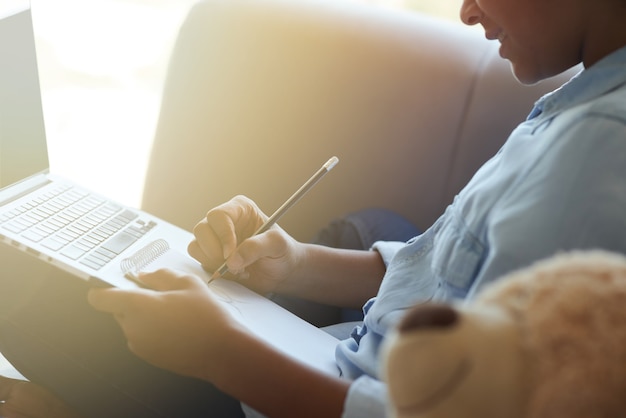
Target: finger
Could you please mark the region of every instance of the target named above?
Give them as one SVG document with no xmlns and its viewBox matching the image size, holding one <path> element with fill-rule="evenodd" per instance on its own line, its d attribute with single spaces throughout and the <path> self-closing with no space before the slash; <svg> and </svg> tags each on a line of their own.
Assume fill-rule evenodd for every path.
<svg viewBox="0 0 626 418">
<path fill-rule="evenodd" d="M 232 199 L 228 202 L 209 212 L 206 218 L 208 224 L 221 244 L 223 251 L 223 258 L 226 259 L 234 252 L 239 244 L 245 239 L 253 235 L 260 225 L 268 218 L 258 207 L 253 201 L 243 195 L 239 195 Z"/>
<path fill-rule="evenodd" d="M 145 272 L 139 273 L 138 277 L 140 281 L 151 289 L 158 291 L 170 291 L 186 289 L 197 285 L 196 281 L 193 276 L 169 269 L 160 269 L 153 272 Z"/>
<path fill-rule="evenodd" d="M 209 224 L 206 218 L 195 226 L 193 231 L 195 239 L 189 244 L 188 249 L 189 254 L 204 265 L 214 264 L 223 261 L 223 252 L 224 252 L 221 241 L 213 230 L 209 225 Z"/>
<path fill-rule="evenodd" d="M 120 313 L 127 312 L 129 309 L 131 296 L 137 294 L 142 291 L 150 291 L 147 289 L 138 289 L 130 291 L 114 288 L 109 288 L 105 289 L 99 288 L 93 288 L 89 290 L 87 297 L 89 302 L 96 310 L 111 313 Z"/>
<path fill-rule="evenodd" d="M 138 275 L 138 280 L 148 288 L 158 291 L 167 291 L 177 289 L 175 288 L 181 284 L 176 284 L 178 277 L 174 271 L 167 269 L 161 269 L 151 272 L 140 272 Z"/>
<path fill-rule="evenodd" d="M 187 247 L 187 251 L 190 256 L 198 261 L 204 267 L 208 269 L 212 267 L 212 265 L 218 262 L 213 263 L 210 258 L 206 255 L 202 249 L 201 249 L 197 240 L 192 240 Z"/>
<path fill-rule="evenodd" d="M 203 252 L 208 255 L 213 254 L 220 254 L 224 260 L 234 251 L 237 246 L 237 235 L 236 224 L 242 217 L 243 209 L 232 201 L 227 204 L 212 210 L 207 213 L 206 220 L 206 224 L 200 224 L 200 234 L 203 229 L 209 230 L 203 235 L 195 235 L 198 243 Z M 211 242 L 209 238 L 211 234 L 215 237 L 215 241 Z M 219 249 L 213 247 L 214 242 L 219 244 Z"/>
<path fill-rule="evenodd" d="M 277 258 L 285 255 L 285 242 L 281 236 L 280 230 L 275 226 L 266 232 L 249 238 L 240 244 L 236 252 L 228 260 L 227 265 L 235 271 L 240 271 L 263 258 Z"/>
</svg>

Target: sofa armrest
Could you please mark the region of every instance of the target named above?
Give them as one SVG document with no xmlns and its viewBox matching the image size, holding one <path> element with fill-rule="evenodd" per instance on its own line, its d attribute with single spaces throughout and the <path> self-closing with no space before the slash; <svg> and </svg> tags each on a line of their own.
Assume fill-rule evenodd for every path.
<svg viewBox="0 0 626 418">
<path fill-rule="evenodd" d="M 486 41 L 480 31 L 426 16 L 345 1 L 309 0 L 206 0 L 194 6 L 180 32 L 172 54 L 142 201 L 143 208 L 189 230 L 210 208 L 238 194 L 246 194 L 270 214 L 330 156 L 339 156 L 340 164 L 279 222 L 295 238 L 306 241 L 332 218 L 363 207 L 384 207 L 395 210 L 425 229 L 436 218 L 477 167 L 497 150 L 513 127 L 526 116 L 534 100 L 562 79 L 531 87 L 522 87 L 512 76 L 507 63 L 497 57 L 497 46 Z"/>
</svg>

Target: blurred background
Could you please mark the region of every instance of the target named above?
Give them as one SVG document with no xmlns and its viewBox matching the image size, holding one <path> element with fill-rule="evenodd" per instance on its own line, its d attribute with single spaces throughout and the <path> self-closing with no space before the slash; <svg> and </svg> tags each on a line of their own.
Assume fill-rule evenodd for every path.
<svg viewBox="0 0 626 418">
<path fill-rule="evenodd" d="M 44 112 L 49 144 L 51 168 L 53 172 L 92 188 L 131 206 L 139 206 L 149 150 L 158 114 L 162 85 L 170 52 L 178 29 L 192 4 L 199 0 L 31 0 L 37 43 Z M 408 13 L 419 11 L 457 20 L 461 0 L 335 0 L 340 1 L 366 1 L 382 7 L 401 9 Z"/>
</svg>

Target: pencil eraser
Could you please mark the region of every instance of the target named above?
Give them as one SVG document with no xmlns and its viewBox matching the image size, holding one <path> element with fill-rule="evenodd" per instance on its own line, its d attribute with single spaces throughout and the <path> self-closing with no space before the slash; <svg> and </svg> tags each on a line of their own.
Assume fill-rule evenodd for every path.
<svg viewBox="0 0 626 418">
<path fill-rule="evenodd" d="M 339 161 L 339 159 L 335 156 L 331 157 L 324 166 L 326 170 L 331 170 Z"/>
</svg>

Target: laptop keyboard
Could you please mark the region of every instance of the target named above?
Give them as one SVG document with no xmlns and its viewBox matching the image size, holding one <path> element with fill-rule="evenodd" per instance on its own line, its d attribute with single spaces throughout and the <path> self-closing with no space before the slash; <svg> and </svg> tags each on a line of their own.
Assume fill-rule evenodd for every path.
<svg viewBox="0 0 626 418">
<path fill-rule="evenodd" d="M 39 244 L 64 256 L 97 270 L 101 268 L 136 241 L 156 225 L 153 221 L 147 222 L 140 219 L 138 213 L 103 198 L 70 186 L 59 186 L 59 188 L 41 195 L 22 205 L 0 215 L 0 223 L 1 227 Z"/>
</svg>

